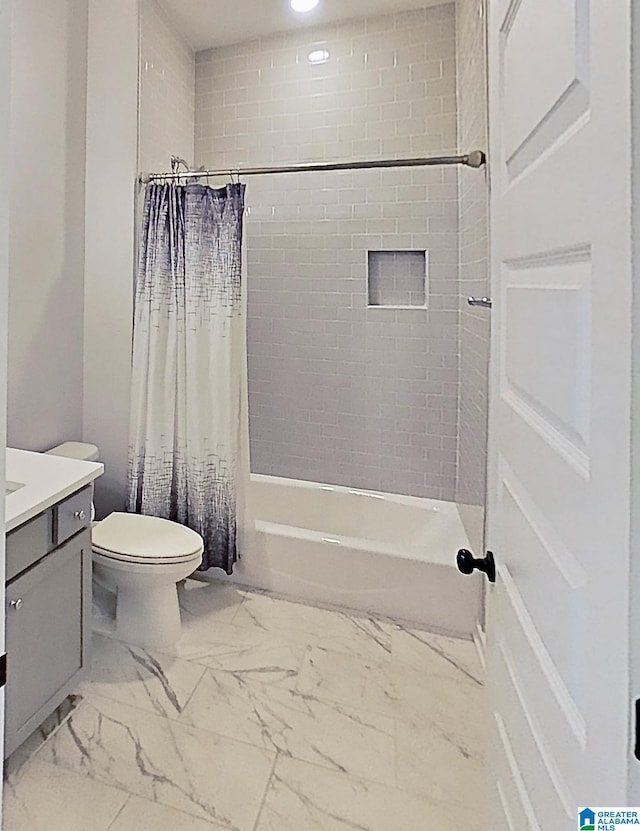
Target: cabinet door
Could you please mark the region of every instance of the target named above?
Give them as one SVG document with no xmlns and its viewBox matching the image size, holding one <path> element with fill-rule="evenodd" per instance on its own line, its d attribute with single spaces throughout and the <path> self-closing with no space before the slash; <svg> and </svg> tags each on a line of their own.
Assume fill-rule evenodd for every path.
<svg viewBox="0 0 640 831">
<path fill-rule="evenodd" d="M 84 622 L 86 618 L 86 584 L 90 563 L 90 539 L 88 533 L 82 533 L 37 563 L 7 586 L 6 645 L 7 657 L 6 724 L 5 748 L 7 753 L 27 736 L 61 701 L 56 700 L 72 677 L 76 676 L 85 662 L 86 651 Z"/>
</svg>

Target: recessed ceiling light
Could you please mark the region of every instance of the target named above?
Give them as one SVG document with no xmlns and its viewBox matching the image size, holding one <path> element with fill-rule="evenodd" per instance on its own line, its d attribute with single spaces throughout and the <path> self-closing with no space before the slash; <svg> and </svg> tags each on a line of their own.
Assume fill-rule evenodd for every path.
<svg viewBox="0 0 640 831">
<path fill-rule="evenodd" d="M 318 4 L 320 0 L 290 0 L 291 8 L 295 11 L 299 13 L 305 13 L 310 11 L 315 8 Z"/>
<path fill-rule="evenodd" d="M 308 61 L 312 64 L 321 64 L 329 61 L 330 57 L 330 52 L 326 49 L 318 49 L 311 51 L 308 55 Z"/>
</svg>

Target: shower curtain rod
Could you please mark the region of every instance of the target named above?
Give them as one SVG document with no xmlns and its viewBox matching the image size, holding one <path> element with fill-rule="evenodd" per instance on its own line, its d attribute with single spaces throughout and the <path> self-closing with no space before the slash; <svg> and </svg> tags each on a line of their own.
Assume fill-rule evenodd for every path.
<svg viewBox="0 0 640 831">
<path fill-rule="evenodd" d="M 225 176 L 245 176 L 324 171 L 339 171 L 384 168 L 447 165 L 462 165 L 477 169 L 487 162 L 484 151 L 477 150 L 463 155 L 371 160 L 348 162 L 331 162 L 309 163 L 285 166 L 253 168 L 232 168 L 220 170 L 201 170 L 167 173 L 140 173 L 139 178 L 141 185 L 160 180 L 191 179 Z"/>
</svg>

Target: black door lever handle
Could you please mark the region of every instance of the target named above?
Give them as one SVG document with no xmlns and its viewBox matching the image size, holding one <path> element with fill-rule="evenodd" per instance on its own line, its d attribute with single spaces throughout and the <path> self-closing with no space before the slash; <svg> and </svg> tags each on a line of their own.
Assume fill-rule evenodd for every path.
<svg viewBox="0 0 640 831">
<path fill-rule="evenodd" d="M 459 571 L 464 574 L 471 574 L 475 570 L 483 572 L 491 583 L 495 583 L 496 577 L 496 573 L 494 557 L 490 550 L 484 558 L 475 558 L 470 550 L 464 549 L 460 549 L 457 554 L 457 566 Z"/>
</svg>

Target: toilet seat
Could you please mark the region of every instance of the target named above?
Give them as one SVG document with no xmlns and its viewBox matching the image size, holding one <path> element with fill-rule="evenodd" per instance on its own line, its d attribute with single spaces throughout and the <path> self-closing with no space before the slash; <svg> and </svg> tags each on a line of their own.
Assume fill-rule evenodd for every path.
<svg viewBox="0 0 640 831">
<path fill-rule="evenodd" d="M 196 532 L 175 522 L 157 517 L 119 512 L 113 512 L 100 522 L 96 523 L 92 530 L 92 546 L 94 553 L 107 559 L 139 564 L 158 565 L 178 564 L 192 560 L 200 560 L 203 550 L 203 542 L 201 536 Z"/>
</svg>

